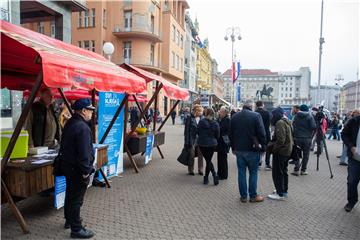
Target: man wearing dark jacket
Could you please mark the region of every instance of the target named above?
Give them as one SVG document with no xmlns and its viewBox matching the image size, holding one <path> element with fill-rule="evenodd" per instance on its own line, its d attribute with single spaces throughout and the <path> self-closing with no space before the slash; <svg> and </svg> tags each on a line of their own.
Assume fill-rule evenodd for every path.
<svg viewBox="0 0 360 240">
<path fill-rule="evenodd" d="M 358 192 L 357 188 L 360 180 L 360 133 L 359 129 L 360 125 L 360 116 L 357 116 L 350 119 L 345 125 L 341 135 L 344 143 L 347 147 L 348 151 L 348 166 L 347 189 L 347 196 L 348 202 L 344 207 L 347 212 L 350 212 L 358 201 Z"/>
<path fill-rule="evenodd" d="M 261 115 L 265 130 L 266 136 L 266 145 L 271 141 L 270 129 L 271 113 L 265 109 L 264 110 L 264 105 L 262 101 L 257 101 L 256 104 L 256 108 L 257 106 L 256 112 L 260 114 Z M 267 170 L 271 170 L 270 159 L 270 154 L 266 153 L 265 158 L 265 165 L 266 163 L 265 169 Z"/>
<path fill-rule="evenodd" d="M 294 142 L 301 148 L 303 157 L 300 165 L 300 160 L 295 161 L 295 166 L 292 175 L 299 176 L 299 170 L 301 164 L 301 175 L 306 175 L 308 174 L 306 170 L 309 158 L 310 151 L 313 133 L 316 128 L 316 124 L 313 116 L 309 113 L 309 109 L 307 105 L 301 105 L 300 110 L 295 116 L 293 120 L 294 138 Z"/>
<path fill-rule="evenodd" d="M 265 199 L 257 193 L 257 182 L 258 168 L 260 160 L 260 155 L 264 150 L 266 142 L 266 135 L 263 123 L 260 114 L 252 111 L 252 107 L 253 103 L 250 101 L 246 101 L 241 112 L 238 112 L 233 115 L 231 119 L 231 126 L 230 137 L 232 150 L 234 154 L 236 154 L 238 170 L 238 181 L 240 196 L 240 200 L 243 202 L 247 202 L 248 192 L 250 197 L 250 202 L 261 202 Z M 249 192 L 247 187 L 246 172 L 247 167 L 249 170 Z"/>
<path fill-rule="evenodd" d="M 91 120 L 92 115 L 95 108 L 91 104 L 90 99 L 79 99 L 74 103 L 72 107 L 75 112 L 74 116 L 66 123 L 61 141 L 61 145 L 60 149 L 62 156 L 61 164 L 61 169 L 66 178 L 66 192 L 64 209 L 66 221 L 65 228 L 71 227 L 71 238 L 90 238 L 95 235 L 92 231 L 85 229 L 82 225 L 80 218 L 80 209 L 83 203 L 84 196 L 86 192 L 89 181 L 89 176 L 94 170 L 93 166 L 94 158 L 92 143 L 92 137 L 91 130 L 87 123 Z"/>
</svg>

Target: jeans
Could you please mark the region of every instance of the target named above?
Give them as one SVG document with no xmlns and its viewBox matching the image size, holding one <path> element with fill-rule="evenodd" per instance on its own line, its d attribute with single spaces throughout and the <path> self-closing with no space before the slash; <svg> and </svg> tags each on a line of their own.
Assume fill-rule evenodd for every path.
<svg viewBox="0 0 360 240">
<path fill-rule="evenodd" d="M 348 203 L 353 206 L 358 202 L 358 192 L 357 188 L 360 180 L 360 161 L 359 161 L 349 158 L 348 163 L 348 168 L 347 187 L 347 193 Z"/>
<path fill-rule="evenodd" d="M 237 162 L 238 172 L 238 185 L 241 198 L 247 198 L 249 192 L 250 199 L 251 198 L 255 198 L 257 195 L 257 188 L 258 168 L 260 160 L 260 153 L 256 152 L 244 151 L 236 151 Z M 247 167 L 249 171 L 249 188 L 247 188 L 246 171 Z"/>
<path fill-rule="evenodd" d="M 273 161 L 272 176 L 276 191 L 279 196 L 283 196 L 283 194 L 288 192 L 288 168 L 287 170 L 288 165 L 288 161 L 289 157 L 276 154 L 273 154 Z"/>
<path fill-rule="evenodd" d="M 89 181 L 89 176 L 86 180 L 81 176 L 66 176 L 66 193 L 65 198 L 64 213 L 66 221 L 70 224 L 72 232 L 76 232 L 82 229 L 82 225 L 80 219 L 80 209 L 83 204 L 84 196 L 86 192 Z"/>
<path fill-rule="evenodd" d="M 332 128 L 330 133 L 328 137 L 328 139 L 331 139 L 331 135 L 332 137 L 333 135 L 337 137 L 335 138 L 339 141 L 341 140 L 340 133 L 339 134 L 339 129 L 337 128 Z"/>
<path fill-rule="evenodd" d="M 204 158 L 205 158 L 206 164 L 205 172 L 205 176 L 208 177 L 210 172 L 211 172 L 213 176 L 217 176 L 216 175 L 213 163 L 212 164 L 212 159 L 215 149 L 215 147 L 200 147 L 201 153 L 202 153 Z"/>
<path fill-rule="evenodd" d="M 310 150 L 312 139 L 310 138 L 295 138 L 295 143 L 301 148 L 303 157 L 301 163 L 301 171 L 306 171 L 309 158 Z M 300 162 L 299 160 L 295 162 L 295 166 L 294 171 L 299 171 L 300 166 Z"/>
<path fill-rule="evenodd" d="M 347 151 L 347 147 L 344 143 L 343 145 L 342 152 L 340 159 L 340 163 L 345 163 L 347 164 L 348 162 Z"/>
</svg>

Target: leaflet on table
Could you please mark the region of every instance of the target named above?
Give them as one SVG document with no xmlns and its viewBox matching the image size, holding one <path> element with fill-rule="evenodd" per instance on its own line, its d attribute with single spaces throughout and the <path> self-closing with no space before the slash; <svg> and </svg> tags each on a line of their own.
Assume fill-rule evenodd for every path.
<svg viewBox="0 0 360 240">
<path fill-rule="evenodd" d="M 104 144 L 108 145 L 108 164 L 102 167 L 105 174 L 108 178 L 115 176 L 123 172 L 123 154 L 122 152 L 123 144 L 124 110 L 122 110 L 116 120 L 114 124 L 106 138 Z M 98 119 L 98 132 L 99 140 L 103 136 L 112 119 L 121 103 L 125 95 L 120 93 L 106 92 L 99 92 L 99 100 L 98 104 L 99 108 Z M 103 177 L 99 173 L 99 180 L 103 182 Z"/>
</svg>

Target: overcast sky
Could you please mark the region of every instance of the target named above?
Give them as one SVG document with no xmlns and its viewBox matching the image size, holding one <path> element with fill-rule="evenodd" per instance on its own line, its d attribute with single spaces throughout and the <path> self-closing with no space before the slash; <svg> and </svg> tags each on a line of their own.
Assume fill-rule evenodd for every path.
<svg viewBox="0 0 360 240">
<path fill-rule="evenodd" d="M 201 39 L 208 38 L 210 43 L 210 52 L 219 64 L 219 69 L 222 73 L 231 66 L 231 42 L 223 40 L 227 29 L 232 26 L 241 28 L 242 41 L 235 41 L 236 56 L 240 61 L 243 68 L 249 69 L 260 68 L 269 69 L 273 71 L 294 71 L 303 66 L 309 66 L 311 71 L 312 85 L 317 84 L 318 78 L 319 44 L 320 28 L 321 0 L 188 0 L 193 21 L 197 17 L 200 29 L 199 34 Z M 324 12 L 323 35 L 325 42 L 323 46 L 322 69 L 321 84 L 335 84 L 334 80 L 337 74 L 342 74 L 344 79 L 341 85 L 347 82 L 355 80 L 359 66 L 359 0 L 324 0 Z"/>
</svg>

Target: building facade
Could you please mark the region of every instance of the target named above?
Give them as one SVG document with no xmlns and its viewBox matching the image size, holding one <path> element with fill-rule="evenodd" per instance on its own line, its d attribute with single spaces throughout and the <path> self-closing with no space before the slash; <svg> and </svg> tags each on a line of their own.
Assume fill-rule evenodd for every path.
<svg viewBox="0 0 360 240">
<path fill-rule="evenodd" d="M 212 63 L 211 78 L 212 92 L 215 96 L 219 98 L 223 98 L 224 84 L 224 80 L 221 73 L 218 70 L 218 64 L 216 60 L 214 59 L 212 59 Z"/>
<path fill-rule="evenodd" d="M 21 25 L 32 30 L 44 33 L 47 31 L 48 35 L 60 40 L 70 43 L 71 41 L 71 16 L 72 12 L 80 11 L 86 9 L 85 1 L 81 0 L 75 1 L 31 1 L 9 0 L 0 0 L 1 19 L 17 25 Z M 7 89 L 1 89 L 1 101 L 0 105 L 1 109 L 1 128 L 13 128 L 20 117 L 22 102 L 22 92 L 18 91 L 10 91 Z"/>
<path fill-rule="evenodd" d="M 340 106 L 341 106 L 341 113 L 346 113 L 360 107 L 360 80 L 356 81 L 353 81 L 346 84 L 342 87 L 340 95 L 340 101 L 343 102 Z"/>
<path fill-rule="evenodd" d="M 235 105 L 235 87 L 232 80 L 232 71 L 233 70 L 229 69 L 222 74 L 223 84 L 223 99 L 233 105 Z"/>
<path fill-rule="evenodd" d="M 204 45 L 205 46 L 201 47 L 197 44 L 197 62 L 196 66 L 197 80 L 197 89 L 199 93 L 210 93 L 212 89 L 211 78 L 212 59 L 210 54 L 209 51 L 209 46 L 208 41 L 206 38 L 204 41 Z"/>
<path fill-rule="evenodd" d="M 310 90 L 311 100 L 311 105 L 313 106 L 322 105 L 327 109 L 332 112 L 337 112 L 340 99 L 339 98 L 340 92 L 340 88 L 339 86 L 327 85 L 321 85 L 320 88 L 319 95 L 320 103 L 316 103 L 316 97 L 318 93 L 318 87 L 316 86 L 311 86 Z"/>
</svg>

